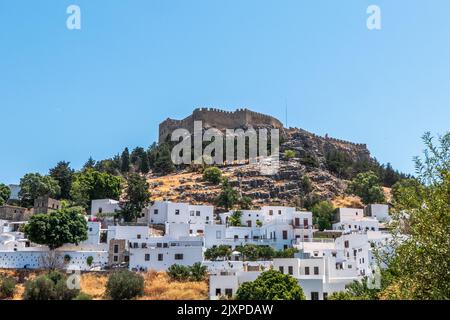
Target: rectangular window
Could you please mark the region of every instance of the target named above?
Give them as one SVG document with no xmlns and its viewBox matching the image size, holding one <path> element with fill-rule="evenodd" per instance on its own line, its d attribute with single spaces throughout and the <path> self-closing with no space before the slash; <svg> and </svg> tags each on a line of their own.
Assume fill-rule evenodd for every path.
<svg viewBox="0 0 450 320">
<path fill-rule="evenodd" d="M 163 243 L 163 248 L 168 248 L 168 246 L 169 248 L 168 243 Z"/>
<path fill-rule="evenodd" d="M 216 231 L 216 239 L 221 239 L 221 231 Z"/>
<path fill-rule="evenodd" d="M 345 248 L 349 248 L 349 242 L 347 239 L 344 243 Z"/>
<path fill-rule="evenodd" d="M 145 254 L 145 261 L 149 261 L 150 259 L 150 254 Z"/>
<path fill-rule="evenodd" d="M 282 213 L 282 211 L 280 210 L 278 210 L 278 214 L 281 215 Z"/>
<path fill-rule="evenodd" d="M 233 290 L 228 288 L 226 288 L 225 291 L 225 295 L 229 297 L 232 297 L 233 293 Z"/>
<path fill-rule="evenodd" d="M 288 273 L 289 275 L 293 275 L 293 266 L 288 266 Z"/>
<path fill-rule="evenodd" d="M 158 254 L 158 261 L 163 261 L 163 254 Z"/>
<path fill-rule="evenodd" d="M 154 209 L 154 214 L 157 215 L 158 213 L 158 209 Z"/>
<path fill-rule="evenodd" d="M 118 256 L 114 256 L 113 258 L 114 262 L 117 262 L 118 260 Z"/>
<path fill-rule="evenodd" d="M 196 211 L 196 216 L 200 216 L 200 211 Z"/>
<path fill-rule="evenodd" d="M 273 210 L 269 210 L 269 215 L 273 215 Z"/>
<path fill-rule="evenodd" d="M 317 292 L 311 292 L 311 300 L 319 300 L 319 293 Z"/>
<path fill-rule="evenodd" d="M 115 245 L 114 246 L 114 253 L 116 253 L 117 254 L 119 250 L 119 246 L 117 244 Z"/>
<path fill-rule="evenodd" d="M 310 273 L 310 268 L 309 267 L 305 267 L 305 275 L 309 275 Z"/>
<path fill-rule="evenodd" d="M 178 209 L 175 210 L 175 215 L 179 215 L 180 214 L 180 210 Z"/>
<path fill-rule="evenodd" d="M 314 273 L 315 275 L 319 275 L 319 267 L 315 266 L 314 269 Z"/>
<path fill-rule="evenodd" d="M 137 236 L 137 239 L 141 239 L 141 235 L 139 233 Z"/>
<path fill-rule="evenodd" d="M 192 210 L 191 212 L 190 210 L 190 216 L 194 216 L 195 214 L 196 213 Z"/>
<path fill-rule="evenodd" d="M 287 240 L 288 236 L 288 234 L 287 230 L 283 230 L 282 234 L 283 240 Z"/>
<path fill-rule="evenodd" d="M 183 260 L 183 254 L 175 254 L 175 260 Z"/>
<path fill-rule="evenodd" d="M 280 266 L 279 269 L 280 272 L 284 274 L 284 267 L 282 266 Z"/>
<path fill-rule="evenodd" d="M 323 300 L 328 300 L 328 293 L 327 292 L 323 292 Z"/>
<path fill-rule="evenodd" d="M 215 292 L 216 296 L 220 296 L 221 294 L 221 289 L 220 288 L 216 288 Z"/>
</svg>

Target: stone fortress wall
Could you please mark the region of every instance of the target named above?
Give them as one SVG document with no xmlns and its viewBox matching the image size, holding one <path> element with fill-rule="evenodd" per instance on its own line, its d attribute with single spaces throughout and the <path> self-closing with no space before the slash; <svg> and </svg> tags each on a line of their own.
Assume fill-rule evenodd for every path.
<svg viewBox="0 0 450 320">
<path fill-rule="evenodd" d="M 243 108 L 232 112 L 214 108 L 196 108 L 191 115 L 182 120 L 176 120 L 168 118 L 159 125 L 159 142 L 162 143 L 175 129 L 184 128 L 188 130 L 192 133 L 194 126 L 194 121 L 202 121 L 204 128 L 214 127 L 220 130 L 242 128 L 253 126 L 254 128 L 269 127 L 282 129 L 283 125 L 279 120 L 271 116 L 256 112 Z"/>
</svg>

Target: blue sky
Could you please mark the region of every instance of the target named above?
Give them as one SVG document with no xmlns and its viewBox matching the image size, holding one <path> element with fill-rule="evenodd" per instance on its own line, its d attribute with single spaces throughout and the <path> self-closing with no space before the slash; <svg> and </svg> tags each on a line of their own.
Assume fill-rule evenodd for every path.
<svg viewBox="0 0 450 320">
<path fill-rule="evenodd" d="M 446 0 L 421 1 L 347 0 L 271 0 L 102 0 L 40 1 L 2 0 L 0 4 L 0 110 L 3 141 L 0 156 L 0 182 L 15 183 L 27 172 L 46 172 L 60 160 L 70 161 L 77 170 L 90 156 L 98 160 L 112 156 L 126 147 L 147 146 L 157 138 L 158 123 L 168 117 L 185 117 L 197 106 L 219 107 L 230 110 L 245 107 L 279 117 L 283 122 L 286 100 L 288 107 L 288 125 L 300 127 L 316 133 L 367 144 L 373 155 L 383 163 L 389 162 L 402 171 L 413 173 L 412 157 L 421 153 L 423 147 L 420 137 L 426 130 L 436 134 L 448 131 L 450 120 L 450 2 Z M 366 27 L 366 10 L 369 4 L 379 4 L 382 14 L 382 31 L 369 31 Z M 66 28 L 66 9 L 71 3 L 81 6 L 82 30 L 72 32 Z"/>
</svg>

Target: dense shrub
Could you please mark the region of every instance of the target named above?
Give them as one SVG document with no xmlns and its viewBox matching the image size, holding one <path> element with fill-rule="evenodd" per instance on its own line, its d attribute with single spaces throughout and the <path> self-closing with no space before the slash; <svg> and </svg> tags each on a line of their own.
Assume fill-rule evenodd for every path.
<svg viewBox="0 0 450 320">
<path fill-rule="evenodd" d="M 219 168 L 215 167 L 208 167 L 210 168 L 206 168 L 203 172 L 203 180 L 214 184 L 218 184 L 221 182 L 222 176 L 222 172 Z"/>
<path fill-rule="evenodd" d="M 110 275 L 107 282 L 106 287 L 106 293 L 108 297 L 114 300 L 127 300 L 135 298 L 144 294 L 144 278 L 139 274 L 126 270 L 121 270 Z"/>
<path fill-rule="evenodd" d="M 202 265 L 202 263 L 198 262 L 191 266 L 185 266 L 176 264 L 172 265 L 168 268 L 167 274 L 168 274 L 171 280 L 180 281 L 200 281 L 204 280 L 207 274 L 207 267 Z"/>
<path fill-rule="evenodd" d="M 16 285 L 16 281 L 15 279 L 11 277 L 1 276 L 0 279 L 0 299 L 4 299 L 11 298 L 14 296 Z"/>
<path fill-rule="evenodd" d="M 23 300 L 71 300 L 76 297 L 79 293 L 79 289 L 70 289 L 67 284 L 67 277 L 66 275 L 56 271 L 52 271 L 33 280 L 28 281 L 25 285 L 25 290 L 23 296 Z"/>
<path fill-rule="evenodd" d="M 167 272 L 169 276 L 172 280 L 181 281 L 185 281 L 189 279 L 190 275 L 190 270 L 188 266 L 181 265 L 177 264 L 173 264 L 168 268 Z"/>
</svg>

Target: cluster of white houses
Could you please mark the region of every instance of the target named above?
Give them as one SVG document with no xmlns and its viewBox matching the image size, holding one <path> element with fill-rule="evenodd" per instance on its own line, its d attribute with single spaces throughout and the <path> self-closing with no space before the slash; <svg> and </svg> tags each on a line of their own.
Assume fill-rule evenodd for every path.
<svg viewBox="0 0 450 320">
<path fill-rule="evenodd" d="M 262 271 L 273 268 L 296 278 L 303 289 L 308 299 L 320 300 L 335 292 L 344 290 L 346 284 L 372 274 L 374 270 L 373 247 L 388 245 L 389 235 L 383 228 L 389 221 L 388 205 L 373 204 L 363 209 L 339 208 L 332 230 L 320 231 L 314 229 L 311 212 L 298 211 L 294 208 L 269 206 L 256 210 L 241 210 L 240 226 L 230 226 L 229 220 L 233 212 L 221 213 L 216 220 L 213 206 L 166 202 L 155 202 L 146 208 L 137 223 L 133 225 L 119 225 L 107 218 L 120 208 L 118 201 L 106 199 L 92 201 L 88 224 L 88 239 L 79 245 L 67 244 L 51 253 L 47 247 L 30 243 L 20 231 L 20 225 L 27 222 L 8 219 L 0 220 L 0 268 L 45 268 L 48 263 L 58 263 L 62 268 L 84 270 L 103 270 L 116 267 L 127 267 L 133 271 L 165 270 L 173 264 L 190 265 L 200 261 L 207 266 L 210 275 L 209 290 L 211 299 L 234 295 L 243 282 L 255 280 Z M 206 249 L 225 244 L 232 248 L 245 244 L 266 245 L 278 250 L 298 248 L 294 258 L 276 259 L 268 261 L 245 261 L 236 250 L 231 257 L 220 261 L 208 261 L 203 257 Z"/>
</svg>

